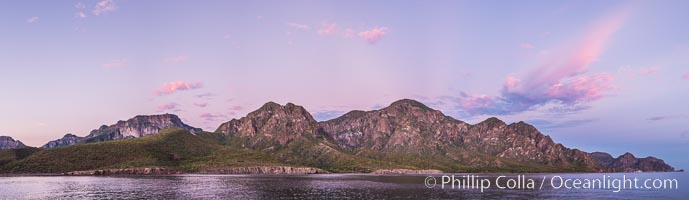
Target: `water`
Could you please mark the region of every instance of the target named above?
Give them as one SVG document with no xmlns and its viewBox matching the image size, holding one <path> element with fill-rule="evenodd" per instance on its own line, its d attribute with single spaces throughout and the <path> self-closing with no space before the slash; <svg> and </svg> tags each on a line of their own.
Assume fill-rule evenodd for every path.
<svg viewBox="0 0 689 200">
<path fill-rule="evenodd" d="M 429 189 L 425 184 L 428 175 L 378 175 L 356 174 L 296 175 L 185 175 L 163 176 L 36 176 L 6 175 L 0 176 L 0 199 L 173 199 L 315 199 L 334 198 L 357 199 L 456 199 L 479 198 L 502 199 L 602 199 L 689 199 L 689 173 L 617 173 L 613 174 L 526 174 L 525 179 L 535 179 L 535 189 L 500 189 L 495 186 L 497 177 L 503 175 L 514 179 L 520 174 L 472 174 L 493 183 L 491 187 L 482 192 L 478 189 L 451 189 L 448 184 L 441 188 L 442 176 L 451 174 L 430 175 L 436 179 L 436 185 Z M 601 179 L 604 175 L 619 179 L 623 177 L 643 179 L 677 179 L 679 189 L 627 189 L 616 192 L 612 189 L 552 189 L 551 178 L 557 176 L 573 179 Z M 508 185 L 504 177 L 497 181 L 502 186 Z M 544 176 L 546 179 L 543 189 L 539 188 Z M 555 179 L 554 184 L 559 186 L 559 179 Z M 467 174 L 454 174 L 456 178 Z"/>
</svg>

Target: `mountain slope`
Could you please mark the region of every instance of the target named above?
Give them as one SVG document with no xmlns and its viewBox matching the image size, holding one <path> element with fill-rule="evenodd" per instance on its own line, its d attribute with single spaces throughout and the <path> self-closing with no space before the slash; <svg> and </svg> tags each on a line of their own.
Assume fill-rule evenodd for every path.
<svg viewBox="0 0 689 200">
<path fill-rule="evenodd" d="M 568 149 L 559 144 L 555 144 L 549 137 L 542 134 L 532 126 L 522 122 L 508 125 L 496 118 L 490 118 L 478 124 L 473 125 L 454 119 L 413 100 L 403 99 L 393 103 L 388 107 L 379 110 L 369 111 L 353 111 L 335 119 L 319 123 L 322 132 L 335 141 L 341 147 L 349 150 L 353 153 L 379 159 L 396 160 L 416 157 L 431 160 L 443 159 L 460 164 L 465 168 L 492 168 L 508 170 L 523 170 L 519 164 L 549 168 L 566 171 L 575 170 L 592 171 L 595 166 L 589 155 L 581 151 Z"/>
<path fill-rule="evenodd" d="M 163 114 L 161 115 L 139 115 L 125 121 L 119 121 L 115 124 L 109 126 L 103 125 L 98 129 L 91 131 L 90 134 L 84 137 L 79 137 L 72 134 L 66 134 L 63 138 L 51 141 L 41 147 L 44 148 L 53 148 L 74 145 L 74 144 L 100 142 L 104 141 L 117 140 L 129 138 L 136 138 L 145 136 L 155 134 L 164 129 L 174 127 L 182 128 L 189 131 L 193 134 L 202 130 L 198 128 L 195 128 L 183 123 L 178 116 L 171 114 Z"/>
<path fill-rule="evenodd" d="M 617 158 L 613 158 L 610 154 L 602 152 L 594 152 L 590 154 L 594 159 L 598 167 L 601 171 L 616 172 L 634 172 L 638 171 L 649 172 L 671 172 L 676 170 L 662 160 L 651 156 L 644 158 L 637 158 L 632 154 L 628 152 L 622 155 Z"/>
<path fill-rule="evenodd" d="M 22 143 L 22 142 L 18 140 L 14 140 L 12 137 L 6 136 L 0 136 L 0 150 L 9 149 L 14 149 L 23 147 L 27 146 Z"/>
<path fill-rule="evenodd" d="M 188 131 L 177 127 L 164 130 L 157 134 L 134 139 L 82 144 L 60 148 L 40 150 L 22 159 L 16 159 L 0 166 L 0 172 L 21 173 L 59 173 L 71 171 L 135 167 L 164 167 L 176 169 L 188 172 L 200 172 L 218 167 L 237 166 L 271 166 L 280 164 L 265 154 L 257 153 L 213 143 L 211 139 L 206 139 L 193 135 Z M 0 155 L 7 154 L 3 151 Z"/>
</svg>

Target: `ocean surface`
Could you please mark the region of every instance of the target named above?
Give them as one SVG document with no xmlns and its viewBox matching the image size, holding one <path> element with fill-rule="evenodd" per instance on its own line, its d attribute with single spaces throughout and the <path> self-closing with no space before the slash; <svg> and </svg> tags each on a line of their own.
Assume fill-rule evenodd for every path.
<svg viewBox="0 0 689 200">
<path fill-rule="evenodd" d="M 685 199 L 689 199 L 689 173 L 632 173 L 558 174 L 444 174 L 422 175 L 384 175 L 350 174 L 298 175 L 180 175 L 158 176 L 47 176 L 25 175 L 0 175 L 0 199 L 327 199 L 331 198 L 358 199 L 472 199 L 480 198 L 499 199 Z M 634 178 L 638 179 L 637 188 L 621 187 L 622 182 L 632 183 Z M 641 188 L 646 179 L 648 187 L 663 186 L 659 188 Z M 583 185 L 587 181 L 591 182 L 598 180 L 595 184 Z M 479 189 L 480 184 L 484 184 L 484 190 Z M 451 183 L 456 183 L 453 190 Z M 607 181 L 608 185 L 600 185 Z M 452 175 L 456 176 L 453 182 Z"/>
</svg>

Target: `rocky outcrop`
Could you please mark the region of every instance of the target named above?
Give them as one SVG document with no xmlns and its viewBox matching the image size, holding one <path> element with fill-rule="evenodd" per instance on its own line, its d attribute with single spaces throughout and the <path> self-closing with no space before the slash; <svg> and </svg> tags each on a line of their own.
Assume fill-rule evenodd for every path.
<svg viewBox="0 0 689 200">
<path fill-rule="evenodd" d="M 85 137 L 84 141 L 87 143 L 122 139 L 129 138 L 135 138 L 155 134 L 166 128 L 176 127 L 184 129 L 189 131 L 193 134 L 198 131 L 202 131 L 201 129 L 192 127 L 183 123 L 178 116 L 171 114 L 164 114 L 162 115 L 140 115 L 125 121 L 119 121 L 115 124 L 109 126 L 103 125 L 98 129 L 91 131 L 89 135 Z"/>
<path fill-rule="evenodd" d="M 671 172 L 676 170 L 662 160 L 654 157 L 637 158 L 632 154 L 628 152 L 622 155 L 617 158 L 613 158 L 610 154 L 599 152 L 590 153 L 601 171 L 610 172 L 635 172 L 639 171 L 646 172 Z"/>
<path fill-rule="evenodd" d="M 404 169 L 380 169 L 372 172 L 372 174 L 439 174 L 443 173 L 443 172 L 439 170 L 427 169 L 420 170 Z"/>
<path fill-rule="evenodd" d="M 175 174 L 179 174 L 180 171 L 164 168 L 128 168 L 124 169 L 112 169 L 96 170 L 78 171 L 66 172 L 62 174 L 64 175 L 76 176 L 83 175 L 160 175 Z"/>
<path fill-rule="evenodd" d="M 593 152 L 591 153 L 590 154 L 591 158 L 593 159 L 600 171 L 604 171 L 611 166 L 615 159 L 613 156 L 607 153 L 603 152 Z"/>
<path fill-rule="evenodd" d="M 618 157 L 606 168 L 609 170 L 618 171 L 633 172 L 637 171 L 648 172 L 672 172 L 676 169 L 667 164 L 662 160 L 651 156 L 644 158 L 637 158 L 631 153 L 628 152 Z"/>
<path fill-rule="evenodd" d="M 376 152 L 384 154 L 391 152 L 421 157 L 438 156 L 448 157 L 474 167 L 503 167 L 503 162 L 499 159 L 504 158 L 525 163 L 539 163 L 545 165 L 570 169 L 575 168 L 581 168 L 591 170 L 595 169 L 595 164 L 587 153 L 574 149 L 567 148 L 560 144 L 554 143 L 550 137 L 542 134 L 534 127 L 523 122 L 507 124 L 496 118 L 490 118 L 480 123 L 473 125 L 454 119 L 437 110 L 432 109 L 414 100 L 405 99 L 394 102 L 388 107 L 379 110 L 369 111 L 352 111 L 339 118 L 319 123 L 322 132 L 335 141 L 340 147 L 357 152 L 374 150 L 374 157 Z M 475 158 L 477 154 L 491 156 L 483 159 Z"/>
<path fill-rule="evenodd" d="M 221 125 L 216 131 L 217 132 L 241 142 L 241 146 L 252 149 L 259 150 L 269 150 L 278 149 L 295 140 L 315 138 L 317 133 L 317 123 L 313 118 L 303 107 L 288 103 L 283 106 L 273 102 L 268 102 L 258 109 L 239 119 L 234 119 Z"/>
<path fill-rule="evenodd" d="M 51 141 L 42 146 L 41 148 L 54 148 L 74 145 L 80 143 L 84 139 L 83 137 L 79 137 L 75 135 L 71 134 L 66 134 L 66 135 L 59 139 Z"/>
<path fill-rule="evenodd" d="M 325 174 L 330 172 L 321 169 L 308 167 L 300 167 L 278 166 L 256 166 L 252 167 L 234 167 L 218 168 L 208 169 L 201 172 L 207 174 Z"/>
<path fill-rule="evenodd" d="M 22 142 L 18 140 L 15 140 L 11 137 L 7 136 L 0 136 L 0 150 L 10 149 L 14 149 L 23 147 L 27 146 L 22 143 Z"/>
<path fill-rule="evenodd" d="M 125 121 L 119 121 L 115 124 L 109 126 L 103 125 L 99 128 L 91 131 L 90 134 L 84 137 L 80 137 L 70 134 L 65 135 L 63 138 L 49 142 L 42 147 L 45 148 L 53 148 L 83 143 L 87 143 L 117 140 L 129 138 L 136 138 L 154 134 L 159 132 L 164 129 L 174 127 L 181 128 L 189 131 L 193 134 L 198 131 L 202 131 L 201 129 L 192 127 L 182 122 L 180 118 L 173 114 L 164 114 L 160 115 L 140 115 Z"/>
</svg>

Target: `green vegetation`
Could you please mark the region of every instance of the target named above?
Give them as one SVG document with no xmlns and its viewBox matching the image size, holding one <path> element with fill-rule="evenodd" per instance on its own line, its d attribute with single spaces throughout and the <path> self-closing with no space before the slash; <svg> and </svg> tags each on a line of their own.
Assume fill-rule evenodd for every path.
<svg viewBox="0 0 689 200">
<path fill-rule="evenodd" d="M 165 167 L 177 169 L 188 172 L 196 172 L 207 168 L 233 166 L 247 166 L 280 165 L 271 157 L 265 154 L 221 145 L 219 141 L 215 141 L 214 138 L 220 138 L 211 133 L 204 132 L 194 136 L 185 130 L 177 128 L 165 129 L 157 134 L 140 138 L 83 144 L 53 149 L 41 150 L 33 148 L 35 153 L 27 155 L 30 150 L 18 149 L 0 151 L 0 172 L 9 173 L 58 173 L 70 171 L 100 169 L 139 167 Z"/>
<path fill-rule="evenodd" d="M 567 169 L 535 163 L 525 163 L 456 149 L 448 152 L 440 152 L 435 156 L 425 157 L 416 155 L 413 151 L 383 152 L 362 150 L 353 152 L 342 149 L 328 141 L 311 138 L 301 138 L 291 142 L 285 146 L 274 146 L 268 149 L 250 150 L 243 148 L 242 144 L 247 138 L 227 138 L 221 134 L 209 132 L 197 132 L 195 136 L 183 129 L 170 128 L 153 135 L 140 138 L 82 144 L 52 149 L 41 149 L 29 147 L 0 151 L 0 173 L 57 173 L 82 170 L 146 167 L 164 167 L 191 173 L 229 167 L 270 166 L 301 166 L 314 167 L 337 173 L 366 173 L 381 169 L 436 169 L 448 172 L 567 172 L 586 171 L 585 166 Z M 499 167 L 484 167 L 495 166 L 494 163 L 500 163 Z"/>
</svg>

